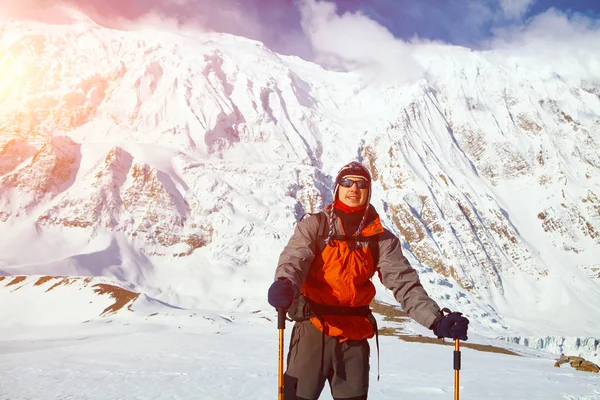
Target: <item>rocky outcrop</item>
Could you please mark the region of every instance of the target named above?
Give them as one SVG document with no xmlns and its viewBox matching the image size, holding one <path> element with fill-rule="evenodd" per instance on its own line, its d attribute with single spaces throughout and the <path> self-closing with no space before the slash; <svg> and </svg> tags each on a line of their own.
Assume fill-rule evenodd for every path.
<svg viewBox="0 0 600 400">
<path fill-rule="evenodd" d="M 146 302 L 147 297 L 125 287 L 117 281 L 102 277 L 28 276 L 8 276 L 0 278 L 0 297 L 4 304 L 12 304 L 2 312 L 3 318 L 16 322 L 35 323 L 47 321 L 53 323 L 57 320 L 81 323 L 95 318 L 112 317 L 121 313 L 134 311 L 132 307 L 139 301 L 141 295 Z M 28 312 L 36 316 L 32 321 L 27 321 Z"/>
<path fill-rule="evenodd" d="M 560 357 L 555 363 L 554 366 L 556 367 L 560 367 L 560 365 L 567 363 L 572 367 L 579 371 L 598 373 L 600 372 L 600 367 L 592 362 L 588 361 L 581 357 L 573 356 L 566 356 L 562 353 Z"/>
<path fill-rule="evenodd" d="M 36 148 L 19 139 L 12 139 L 0 147 L 0 176 L 4 175 L 14 170 L 18 166 L 37 152 Z"/>
<path fill-rule="evenodd" d="M 28 216 L 44 202 L 50 201 L 73 185 L 79 167 L 80 157 L 80 146 L 67 136 L 59 136 L 58 137 L 48 138 L 34 156 L 29 159 L 24 166 L 17 170 L 0 177 L 0 205 L 2 205 L 0 213 L 0 222 Z M 26 149 L 32 147 L 27 145 Z"/>
<path fill-rule="evenodd" d="M 42 226 L 57 226 L 72 227 L 95 230 L 101 228 L 123 233 L 137 244 L 149 254 L 190 255 L 195 249 L 205 246 L 210 240 L 210 229 L 201 227 L 192 220 L 190 206 L 178 190 L 170 176 L 147 164 L 136 161 L 131 154 L 116 146 L 108 152 L 103 163 L 79 181 L 77 193 L 83 193 L 79 197 L 66 192 L 55 201 L 55 205 L 41 213 L 36 222 Z"/>
</svg>

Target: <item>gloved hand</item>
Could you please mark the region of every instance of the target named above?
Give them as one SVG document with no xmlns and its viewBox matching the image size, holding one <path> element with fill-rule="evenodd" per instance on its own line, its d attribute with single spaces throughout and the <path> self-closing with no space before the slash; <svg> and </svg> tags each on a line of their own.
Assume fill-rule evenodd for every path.
<svg viewBox="0 0 600 400">
<path fill-rule="evenodd" d="M 438 338 L 446 337 L 455 339 L 468 340 L 467 333 L 469 320 L 461 315 L 463 314 L 459 312 L 454 312 L 442 317 L 434 324 L 433 330 L 434 334 L 438 336 Z"/>
<path fill-rule="evenodd" d="M 294 287 L 291 281 L 284 278 L 276 281 L 271 285 L 268 291 L 268 300 L 269 304 L 276 308 L 288 308 L 291 304 L 293 300 L 294 296 Z"/>
</svg>

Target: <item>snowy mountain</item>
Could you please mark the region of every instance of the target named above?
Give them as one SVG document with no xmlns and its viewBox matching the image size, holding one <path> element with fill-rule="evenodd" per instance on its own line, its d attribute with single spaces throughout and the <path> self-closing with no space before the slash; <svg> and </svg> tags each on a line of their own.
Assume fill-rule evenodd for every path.
<svg viewBox="0 0 600 400">
<path fill-rule="evenodd" d="M 0 266 L 1 275 L 93 277 L 141 294 L 158 307 L 246 312 L 269 308 L 265 297 L 279 254 L 299 217 L 331 202 L 332 179 L 340 166 L 356 158 L 369 166 L 374 177 L 373 202 L 387 227 L 401 236 L 407 257 L 417 269 L 428 292 L 442 305 L 462 311 L 472 320 L 473 333 L 559 353 L 565 350 L 600 362 L 600 313 L 596 307 L 600 286 L 600 82 L 541 70 L 527 58 L 434 44 L 416 46 L 414 56 L 425 72 L 417 82 L 374 78 L 367 71 L 333 72 L 295 57 L 275 54 L 259 42 L 224 34 L 110 30 L 83 19 L 71 25 L 51 26 L 5 19 L 0 25 Z M 391 296 L 379 285 L 378 299 L 391 302 Z"/>
</svg>

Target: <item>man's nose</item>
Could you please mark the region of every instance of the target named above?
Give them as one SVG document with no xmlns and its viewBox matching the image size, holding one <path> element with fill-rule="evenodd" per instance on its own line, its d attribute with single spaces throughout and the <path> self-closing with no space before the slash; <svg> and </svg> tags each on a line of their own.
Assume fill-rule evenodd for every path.
<svg viewBox="0 0 600 400">
<path fill-rule="evenodd" d="M 354 185 L 348 189 L 348 193 L 351 194 L 355 195 L 359 195 L 361 191 L 360 190 L 357 186 L 358 185 Z"/>
</svg>

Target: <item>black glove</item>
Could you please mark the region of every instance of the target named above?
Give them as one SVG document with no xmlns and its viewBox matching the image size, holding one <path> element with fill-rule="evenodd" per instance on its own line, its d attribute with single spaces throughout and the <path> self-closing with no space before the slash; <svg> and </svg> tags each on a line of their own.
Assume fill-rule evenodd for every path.
<svg viewBox="0 0 600 400">
<path fill-rule="evenodd" d="M 469 320 L 461 315 L 463 314 L 459 312 L 454 312 L 442 317 L 434 324 L 433 329 L 434 334 L 438 336 L 438 338 L 446 337 L 455 339 L 468 340 L 467 333 Z"/>
<path fill-rule="evenodd" d="M 268 291 L 268 300 L 269 304 L 276 308 L 288 308 L 291 304 L 293 300 L 294 296 L 294 287 L 291 281 L 284 278 L 273 282 Z"/>
</svg>

